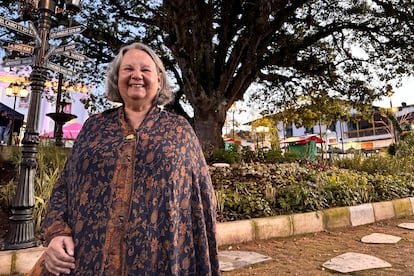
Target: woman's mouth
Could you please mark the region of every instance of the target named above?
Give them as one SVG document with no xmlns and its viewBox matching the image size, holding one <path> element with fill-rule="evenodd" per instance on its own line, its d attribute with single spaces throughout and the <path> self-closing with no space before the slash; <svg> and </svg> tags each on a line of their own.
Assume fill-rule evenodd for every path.
<svg viewBox="0 0 414 276">
<path fill-rule="evenodd" d="M 131 87 L 137 87 L 135 88 L 144 87 L 144 85 L 142 84 L 130 84 Z"/>
</svg>

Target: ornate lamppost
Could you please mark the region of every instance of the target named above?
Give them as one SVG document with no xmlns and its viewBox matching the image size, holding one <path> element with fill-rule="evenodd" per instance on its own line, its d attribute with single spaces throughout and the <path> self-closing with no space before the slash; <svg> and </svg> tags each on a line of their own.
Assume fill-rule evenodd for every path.
<svg viewBox="0 0 414 276">
<path fill-rule="evenodd" d="M 259 140 L 258 138 L 260 134 L 262 135 L 261 140 L 261 145 L 263 150 L 264 146 L 266 133 L 269 131 L 269 128 L 261 125 L 256 128 L 257 134 L 257 146 L 259 146 L 258 140 Z"/>
<path fill-rule="evenodd" d="M 7 142 L 7 144 L 13 144 L 13 136 L 15 124 L 15 118 L 16 102 L 17 98 L 26 98 L 28 95 L 28 90 L 27 90 L 25 85 L 23 84 L 15 83 L 11 83 L 6 89 L 6 96 L 10 97 L 14 97 L 13 111 L 12 122 L 10 130 L 10 137 Z"/>
<path fill-rule="evenodd" d="M 1 18 L 2 25 L 36 38 L 36 46 L 34 50 L 33 69 L 30 76 L 31 88 L 31 94 L 27 119 L 27 125 L 22 142 L 22 160 L 20 164 L 20 174 L 16 194 L 12 203 L 10 222 L 10 228 L 5 241 L 0 244 L 0 250 L 10 250 L 27 248 L 40 245 L 40 241 L 35 238 L 32 214 L 32 210 L 34 205 L 34 180 L 36 165 L 36 158 L 40 141 L 38 128 L 39 120 L 39 113 L 41 101 L 41 95 L 45 87 L 45 83 L 47 76 L 47 68 L 55 70 L 64 70 L 53 64 L 48 63 L 46 54 L 52 52 L 46 52 L 50 49 L 48 41 L 50 34 L 52 22 L 52 17 L 58 12 L 76 13 L 80 8 L 81 0 L 38 0 L 35 6 L 33 3 L 37 1 L 20 1 L 20 10 L 25 13 L 22 18 L 28 17 L 27 12 L 35 11 L 33 17 L 37 18 L 37 28 L 32 26 L 31 30 L 26 27 L 8 24 L 9 20 Z M 61 31 L 54 33 L 54 38 L 62 36 Z M 67 35 L 71 34 L 71 30 L 63 30 L 63 35 Z M 24 62 L 23 58 L 15 63 L 20 65 Z M 24 8 L 25 4 L 30 5 L 30 7 Z M 10 45 L 17 49 L 16 45 Z M 30 14 L 28 18 L 33 18 Z M 9 64 L 13 64 L 11 60 Z"/>
<path fill-rule="evenodd" d="M 393 110 L 392 99 L 392 97 L 394 93 L 391 85 L 387 85 L 387 90 L 386 92 L 390 102 L 389 116 L 390 124 L 390 131 L 393 138 L 395 144 L 398 142 L 395 128 L 394 123 L 390 118 L 396 120 Z"/>
<path fill-rule="evenodd" d="M 235 142 L 235 117 L 236 107 L 234 103 L 230 108 L 230 110 L 232 113 L 232 137 L 234 144 Z"/>
</svg>

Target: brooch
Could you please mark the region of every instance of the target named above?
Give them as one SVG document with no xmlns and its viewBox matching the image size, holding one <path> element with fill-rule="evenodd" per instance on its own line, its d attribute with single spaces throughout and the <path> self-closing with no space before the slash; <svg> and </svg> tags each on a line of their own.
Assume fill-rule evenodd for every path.
<svg viewBox="0 0 414 276">
<path fill-rule="evenodd" d="M 127 142 L 135 140 L 135 134 L 128 134 L 128 135 L 124 137 L 124 141 L 129 141 Z"/>
</svg>

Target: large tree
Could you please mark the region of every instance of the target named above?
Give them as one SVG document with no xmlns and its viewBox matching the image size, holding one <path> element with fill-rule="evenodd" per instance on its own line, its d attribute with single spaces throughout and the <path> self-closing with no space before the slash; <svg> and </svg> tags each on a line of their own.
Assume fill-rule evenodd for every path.
<svg viewBox="0 0 414 276">
<path fill-rule="evenodd" d="M 221 131 L 225 121 L 227 111 L 235 101 L 242 99 L 248 88 L 254 83 L 261 84 L 252 98 L 265 104 L 296 99 L 298 95 L 306 96 L 309 92 L 317 90 L 327 91 L 332 96 L 345 98 L 356 103 L 369 103 L 386 92 L 384 87 L 388 80 L 408 74 L 413 71 L 414 19 L 414 4 L 412 0 L 369 0 L 316 0 L 312 1 L 298 0 L 171 0 L 165 1 L 85 0 L 80 16 L 74 18 L 77 23 L 88 27 L 76 40 L 84 44 L 85 53 L 93 59 L 94 66 L 84 66 L 82 70 L 94 76 L 101 76 L 105 64 L 109 62 L 121 45 L 133 41 L 142 41 L 152 45 L 161 53 L 175 85 L 176 101 L 173 106 L 176 111 L 191 118 L 194 128 L 204 147 L 222 145 Z M 183 110 L 183 102 L 190 104 L 193 110 L 193 117 Z M 16 1 L 4 0 L 5 4 Z"/>
</svg>

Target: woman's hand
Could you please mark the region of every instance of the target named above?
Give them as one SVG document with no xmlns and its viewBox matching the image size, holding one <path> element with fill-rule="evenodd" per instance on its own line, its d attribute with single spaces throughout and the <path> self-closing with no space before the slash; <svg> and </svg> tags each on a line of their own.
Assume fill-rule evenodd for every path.
<svg viewBox="0 0 414 276">
<path fill-rule="evenodd" d="M 58 236 L 53 238 L 49 244 L 45 252 L 45 266 L 47 270 L 51 273 L 55 275 L 59 275 L 60 273 L 65 274 L 70 274 L 70 270 L 75 268 L 74 247 L 74 243 L 72 237 L 68 236 Z"/>
</svg>

